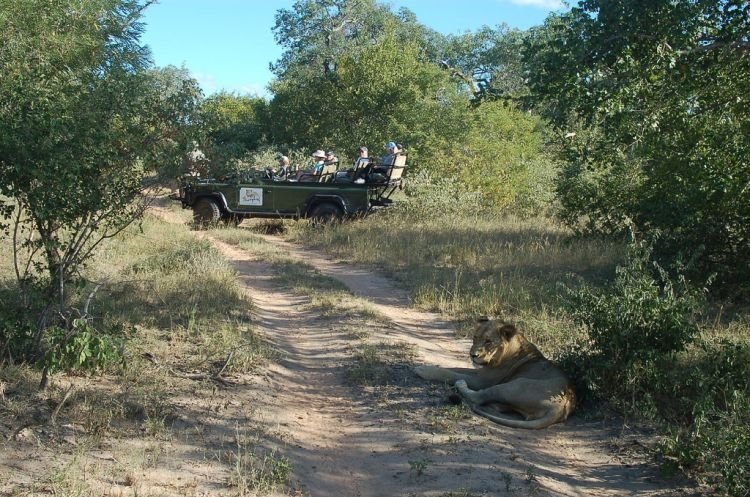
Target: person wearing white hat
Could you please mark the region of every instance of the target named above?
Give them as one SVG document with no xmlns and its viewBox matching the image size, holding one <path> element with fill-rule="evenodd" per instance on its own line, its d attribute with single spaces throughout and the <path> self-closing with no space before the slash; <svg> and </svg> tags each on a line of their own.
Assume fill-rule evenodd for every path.
<svg viewBox="0 0 750 497">
<path fill-rule="evenodd" d="M 317 150 L 311 155 L 317 161 L 313 167 L 313 175 L 320 175 L 324 166 L 326 159 L 326 155 L 325 151 L 321 150 Z"/>
<path fill-rule="evenodd" d="M 311 156 L 316 160 L 312 167 L 297 172 L 295 180 L 300 181 L 315 181 L 315 177 L 320 175 L 324 166 L 326 155 L 325 151 L 321 150 L 316 150 Z"/>
</svg>

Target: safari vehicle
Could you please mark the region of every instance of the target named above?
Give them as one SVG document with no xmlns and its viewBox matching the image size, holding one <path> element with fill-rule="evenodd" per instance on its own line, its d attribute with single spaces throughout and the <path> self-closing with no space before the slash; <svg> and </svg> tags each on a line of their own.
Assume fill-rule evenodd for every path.
<svg viewBox="0 0 750 497">
<path fill-rule="evenodd" d="M 307 218 L 320 222 L 324 222 L 366 215 L 373 210 L 392 204 L 391 195 L 402 186 L 401 176 L 406 165 L 404 156 L 400 156 L 384 175 L 378 176 L 363 184 L 354 183 L 339 174 L 331 173 L 323 174 L 315 181 L 298 182 L 271 178 L 263 171 L 249 171 L 218 178 L 203 178 L 196 176 L 185 175 L 178 178 L 179 192 L 171 197 L 182 202 L 182 208 L 192 208 L 195 222 L 206 224 L 219 222 L 236 223 L 245 218 L 287 218 L 296 219 Z"/>
</svg>

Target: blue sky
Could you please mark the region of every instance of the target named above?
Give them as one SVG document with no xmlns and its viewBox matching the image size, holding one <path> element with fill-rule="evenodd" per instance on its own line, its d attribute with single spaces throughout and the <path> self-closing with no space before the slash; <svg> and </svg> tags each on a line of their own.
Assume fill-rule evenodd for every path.
<svg viewBox="0 0 750 497">
<path fill-rule="evenodd" d="M 160 0 L 146 10 L 144 18 L 146 29 L 141 41 L 150 46 L 156 66 L 186 66 L 207 95 L 222 90 L 245 94 L 265 95 L 265 88 L 272 76 L 268 66 L 280 56 L 281 50 L 275 43 L 272 31 L 276 10 L 293 6 L 294 0 Z M 388 2 L 395 10 L 404 6 L 415 13 L 420 22 L 444 34 L 456 34 L 475 30 L 484 25 L 495 26 L 504 22 L 510 26 L 525 29 L 542 23 L 550 11 L 561 8 L 561 0 L 392 0 Z"/>
</svg>

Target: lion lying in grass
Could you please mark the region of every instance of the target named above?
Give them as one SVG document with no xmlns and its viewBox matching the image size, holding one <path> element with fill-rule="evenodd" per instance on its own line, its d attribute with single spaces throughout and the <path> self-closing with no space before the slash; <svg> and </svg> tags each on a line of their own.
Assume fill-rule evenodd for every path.
<svg viewBox="0 0 750 497">
<path fill-rule="evenodd" d="M 565 420 L 574 409 L 575 397 L 571 382 L 560 369 L 553 364 L 511 324 L 490 320 L 481 320 L 474 333 L 470 356 L 476 369 L 462 368 L 442 368 L 434 366 L 417 366 L 414 371 L 423 379 L 453 382 L 464 400 L 476 413 L 502 425 L 521 428 L 540 429 Z M 524 419 L 501 414 L 501 412 L 513 412 L 521 415 Z"/>
</svg>

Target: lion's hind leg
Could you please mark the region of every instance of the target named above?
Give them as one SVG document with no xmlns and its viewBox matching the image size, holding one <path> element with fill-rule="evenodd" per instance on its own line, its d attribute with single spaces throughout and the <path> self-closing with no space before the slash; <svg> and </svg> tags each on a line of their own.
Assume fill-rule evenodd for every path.
<svg viewBox="0 0 750 497">
<path fill-rule="evenodd" d="M 559 421 L 558 417 L 554 411 L 537 405 L 528 399 L 524 399 L 524 390 L 530 387 L 523 382 L 514 382 L 497 385 L 481 390 L 472 390 L 464 380 L 458 380 L 455 385 L 460 394 L 475 413 L 499 424 L 517 428 L 538 429 L 547 427 Z M 512 412 L 521 416 L 526 419 L 497 414 L 497 406 L 506 412 Z M 496 409 L 488 409 L 489 405 Z"/>
</svg>

